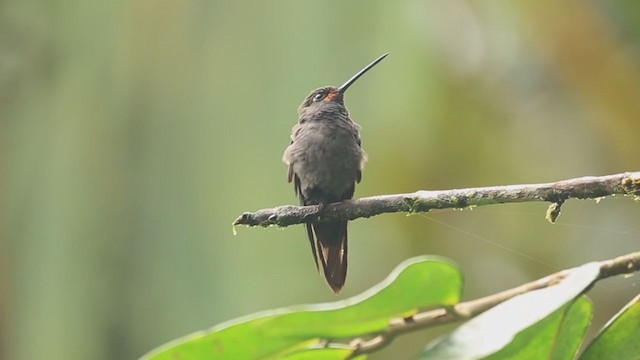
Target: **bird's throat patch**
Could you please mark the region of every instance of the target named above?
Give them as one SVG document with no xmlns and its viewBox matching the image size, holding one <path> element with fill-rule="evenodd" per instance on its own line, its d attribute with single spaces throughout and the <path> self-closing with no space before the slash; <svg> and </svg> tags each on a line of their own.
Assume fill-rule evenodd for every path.
<svg viewBox="0 0 640 360">
<path fill-rule="evenodd" d="M 336 91 L 332 91 L 327 94 L 324 100 L 324 101 L 328 102 L 332 101 L 338 96 L 338 92 Z"/>
</svg>

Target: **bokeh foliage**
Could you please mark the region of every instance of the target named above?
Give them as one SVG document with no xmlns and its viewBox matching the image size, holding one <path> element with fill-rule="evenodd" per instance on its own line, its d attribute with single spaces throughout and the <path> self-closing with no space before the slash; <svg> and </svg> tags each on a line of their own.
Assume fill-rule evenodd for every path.
<svg viewBox="0 0 640 360">
<path fill-rule="evenodd" d="M 312 88 L 339 83 L 381 53 L 390 52 L 388 59 L 351 89 L 346 101 L 354 119 L 363 126 L 363 145 L 371 157 L 355 196 L 433 189 L 557 180 L 577 176 L 638 170 L 640 13 L 638 1 L 521 1 L 513 3 L 453 0 L 280 2 L 163 1 L 0 1 L 0 357 L 11 359 L 131 359 L 170 339 L 252 312 L 295 304 L 336 300 L 316 274 L 302 228 L 241 230 L 234 238 L 229 224 L 241 211 L 295 202 L 281 159 L 299 103 Z M 405 258 L 421 254 L 439 254 L 455 260 L 467 275 L 466 297 L 479 297 L 565 267 L 629 252 L 638 247 L 638 206 L 625 198 L 566 203 L 556 226 L 546 223 L 542 204 L 513 205 L 410 217 L 391 215 L 351 223 L 350 271 L 344 296 L 356 294 L 376 283 Z M 596 306 L 593 323 L 603 323 L 634 295 L 629 280 L 617 279 L 598 285 L 591 294 Z M 408 357 L 439 333 L 430 330 L 402 339 L 381 354 L 379 358 Z"/>
</svg>

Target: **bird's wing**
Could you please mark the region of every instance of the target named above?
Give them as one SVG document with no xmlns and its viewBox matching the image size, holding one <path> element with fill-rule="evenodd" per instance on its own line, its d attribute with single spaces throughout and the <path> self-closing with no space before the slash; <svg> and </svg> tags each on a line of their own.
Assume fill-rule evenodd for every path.
<svg viewBox="0 0 640 360">
<path fill-rule="evenodd" d="M 294 175 L 293 169 L 293 165 L 291 164 L 289 164 L 288 168 L 288 172 L 287 179 L 288 183 L 291 183 L 293 179 Z M 296 189 L 296 193 L 297 195 L 297 191 Z"/>
<path fill-rule="evenodd" d="M 294 190 L 299 199 L 301 206 L 309 205 L 307 200 L 302 192 L 300 178 L 293 172 L 291 164 L 289 167 L 289 177 L 293 176 Z M 307 234 L 315 264 L 317 269 L 319 269 L 318 255 L 314 238 L 313 224 L 306 223 Z"/>
<path fill-rule="evenodd" d="M 362 150 L 363 158 L 359 166 L 359 169 L 357 170 L 355 182 L 360 184 L 362 177 L 362 168 L 367 157 L 366 154 L 362 148 L 362 141 L 360 136 L 360 132 L 361 128 L 357 123 L 353 122 L 352 123 L 352 129 L 354 138 L 356 143 L 361 150 Z M 353 190 L 352 193 L 350 197 L 347 197 L 350 199 L 353 195 Z"/>
<path fill-rule="evenodd" d="M 290 159 L 288 155 L 288 151 L 286 151 L 283 157 L 283 161 L 288 165 L 288 172 L 287 179 L 289 183 L 294 182 L 294 191 L 300 202 L 302 206 L 308 205 L 307 201 L 304 196 L 302 192 L 300 179 L 293 169 L 293 163 Z M 318 256 L 315 243 L 313 229 L 311 224 L 307 223 L 306 226 L 307 234 L 310 244 L 315 264 L 317 269 L 319 269 Z"/>
</svg>

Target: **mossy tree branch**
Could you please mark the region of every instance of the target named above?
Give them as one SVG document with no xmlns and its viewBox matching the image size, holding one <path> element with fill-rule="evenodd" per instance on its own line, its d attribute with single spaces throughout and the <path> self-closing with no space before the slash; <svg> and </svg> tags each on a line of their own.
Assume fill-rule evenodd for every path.
<svg viewBox="0 0 640 360">
<path fill-rule="evenodd" d="M 411 213 L 427 212 L 435 209 L 462 208 L 495 204 L 541 201 L 551 203 L 546 217 L 553 223 L 560 213 L 561 206 L 567 199 L 596 199 L 608 196 L 619 195 L 640 196 L 640 172 L 627 172 L 619 174 L 603 176 L 589 176 L 548 183 L 498 186 L 449 190 L 427 191 L 423 190 L 412 193 L 375 196 L 345 201 L 324 206 L 296 206 L 288 205 L 244 213 L 234 221 L 233 225 L 261 226 L 265 227 L 274 225 L 284 227 L 291 225 L 310 222 L 320 222 L 340 220 L 351 220 L 371 217 L 379 214 L 400 212 Z"/>
</svg>

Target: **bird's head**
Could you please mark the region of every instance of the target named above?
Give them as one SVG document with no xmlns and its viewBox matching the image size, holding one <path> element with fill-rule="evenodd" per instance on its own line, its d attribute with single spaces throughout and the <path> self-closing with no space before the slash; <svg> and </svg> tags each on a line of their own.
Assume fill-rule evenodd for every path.
<svg viewBox="0 0 640 360">
<path fill-rule="evenodd" d="M 387 53 L 379 57 L 357 73 L 348 80 L 341 86 L 337 88 L 328 86 L 319 88 L 311 92 L 302 103 L 299 108 L 299 114 L 310 111 L 327 107 L 333 107 L 335 106 L 344 107 L 344 94 L 349 87 L 365 73 L 385 58 L 389 54 Z"/>
</svg>

